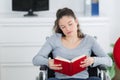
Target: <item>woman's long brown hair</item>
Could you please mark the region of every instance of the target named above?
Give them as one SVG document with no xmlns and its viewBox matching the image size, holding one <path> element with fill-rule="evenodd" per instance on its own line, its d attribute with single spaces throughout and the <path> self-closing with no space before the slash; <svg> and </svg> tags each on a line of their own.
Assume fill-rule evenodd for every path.
<svg viewBox="0 0 120 80">
<path fill-rule="evenodd" d="M 59 9 L 56 14 L 56 18 L 53 29 L 55 33 L 61 33 L 63 37 L 64 36 L 65 36 L 61 29 L 60 30 L 59 24 L 59 20 L 64 16 L 70 16 L 74 18 L 75 20 L 76 18 L 76 17 L 74 13 L 71 9 L 67 8 L 62 8 L 64 9 Z M 77 34 L 79 38 L 83 38 L 84 36 L 85 35 L 81 32 L 80 27 L 80 25 L 78 23 L 77 27 L 78 29 L 77 30 Z"/>
</svg>

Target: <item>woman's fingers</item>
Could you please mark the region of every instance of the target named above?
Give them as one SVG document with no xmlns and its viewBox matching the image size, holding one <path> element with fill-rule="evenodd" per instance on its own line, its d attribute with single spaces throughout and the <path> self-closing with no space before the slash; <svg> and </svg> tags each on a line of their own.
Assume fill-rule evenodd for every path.
<svg viewBox="0 0 120 80">
<path fill-rule="evenodd" d="M 92 57 L 87 57 L 87 59 L 85 59 L 85 60 L 81 62 L 80 67 L 84 67 L 82 68 L 87 67 L 93 64 L 94 62 L 94 58 Z"/>
<path fill-rule="evenodd" d="M 63 68 L 60 66 L 51 66 L 51 69 L 56 70 L 61 70 Z"/>
<path fill-rule="evenodd" d="M 51 65 L 50 68 L 54 70 L 61 70 L 62 69 L 61 64 L 53 64 L 55 65 Z"/>
<path fill-rule="evenodd" d="M 61 70 L 62 69 L 61 64 L 54 64 L 54 60 L 52 59 L 50 60 L 49 61 L 49 68 L 55 70 Z"/>
</svg>

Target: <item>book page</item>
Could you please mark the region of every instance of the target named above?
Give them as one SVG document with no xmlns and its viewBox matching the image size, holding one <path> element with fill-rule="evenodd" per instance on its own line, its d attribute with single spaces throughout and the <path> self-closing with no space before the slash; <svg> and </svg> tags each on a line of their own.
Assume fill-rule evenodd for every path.
<svg viewBox="0 0 120 80">
<path fill-rule="evenodd" d="M 57 56 L 55 59 L 67 62 L 72 62 L 70 60 L 63 58 L 64 57 Z"/>
<path fill-rule="evenodd" d="M 73 62 L 81 58 L 87 56 L 85 55 L 81 55 L 83 56 L 79 56 L 72 59 L 71 62 Z"/>
</svg>

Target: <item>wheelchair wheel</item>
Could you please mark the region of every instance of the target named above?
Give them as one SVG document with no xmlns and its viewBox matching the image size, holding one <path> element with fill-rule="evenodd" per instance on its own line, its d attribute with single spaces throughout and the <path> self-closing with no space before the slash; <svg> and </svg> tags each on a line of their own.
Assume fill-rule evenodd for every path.
<svg viewBox="0 0 120 80">
<path fill-rule="evenodd" d="M 39 80 L 43 80 L 43 72 L 40 72 L 39 75 Z"/>
</svg>

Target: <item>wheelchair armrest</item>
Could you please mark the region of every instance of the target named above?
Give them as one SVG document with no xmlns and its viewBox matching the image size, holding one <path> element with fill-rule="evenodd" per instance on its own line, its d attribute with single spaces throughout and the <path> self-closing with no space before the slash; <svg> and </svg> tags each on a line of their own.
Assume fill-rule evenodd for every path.
<svg viewBox="0 0 120 80">
<path fill-rule="evenodd" d="M 107 69 L 105 65 L 99 65 L 95 67 L 89 66 L 88 69 L 89 77 L 94 76 L 100 76 L 99 73 L 100 75 L 102 71 L 105 71 L 106 73 Z"/>
<path fill-rule="evenodd" d="M 45 65 L 41 65 L 40 68 L 40 70 L 47 70 L 49 68 Z"/>
<path fill-rule="evenodd" d="M 45 65 L 40 65 L 40 66 L 39 70 L 40 68 L 39 76 L 39 80 L 47 80 L 48 76 L 47 73 L 48 75 L 47 71 L 48 67 Z"/>
<path fill-rule="evenodd" d="M 96 67 L 98 68 L 98 69 L 106 71 L 107 70 L 107 66 L 103 65 L 100 65 Z"/>
<path fill-rule="evenodd" d="M 39 71 L 46 71 L 47 72 L 47 76 L 48 78 L 53 77 L 55 77 L 54 71 L 50 69 L 49 68 L 49 67 L 45 65 L 41 65 L 39 69 L 41 70 Z M 42 80 L 42 79 L 41 78 L 41 80 Z"/>
<path fill-rule="evenodd" d="M 103 65 L 100 65 L 96 67 L 100 70 L 98 70 L 98 74 L 101 79 L 102 80 L 111 80 L 110 76 L 107 72 L 107 66 Z"/>
</svg>

